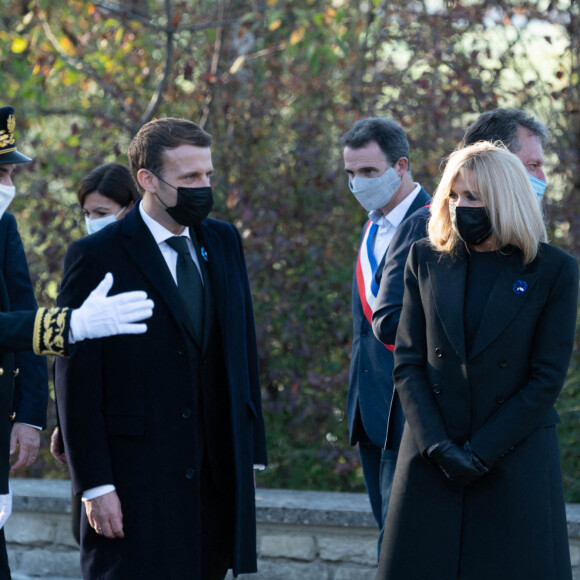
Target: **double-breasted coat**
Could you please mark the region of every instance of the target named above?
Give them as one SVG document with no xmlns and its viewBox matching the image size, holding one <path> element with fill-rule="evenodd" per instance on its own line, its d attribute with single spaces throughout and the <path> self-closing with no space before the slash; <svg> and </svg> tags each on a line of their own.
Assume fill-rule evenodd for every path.
<svg viewBox="0 0 580 580">
<path fill-rule="evenodd" d="M 540 244 L 537 259 L 525 266 L 520 251 L 508 251 L 490 294 L 480 296 L 485 305 L 481 322 L 468 354 L 465 346 L 463 313 L 467 266 L 465 249 L 454 257 L 434 251 L 425 239 L 412 246 L 405 273 L 405 294 L 395 349 L 394 380 L 407 420 L 401 444 L 377 576 L 384 580 L 490 580 L 564 580 L 571 577 L 565 510 L 556 429 L 559 420 L 554 405 L 563 384 L 573 349 L 578 287 L 578 266 L 573 257 L 550 245 Z M 471 486 L 461 488 L 448 481 L 439 468 L 424 458 L 427 447 L 448 438 L 462 444 L 469 439 L 474 451 L 491 470 Z"/>
<path fill-rule="evenodd" d="M 251 297 L 240 236 L 232 225 L 207 218 L 194 231 L 204 248 L 199 257 L 205 268 L 206 305 L 213 304 L 219 352 L 208 355 L 206 342 L 196 344 L 187 328 L 185 308 L 166 263 L 136 206 L 124 219 L 72 244 L 68 249 L 59 305 L 79 305 L 104 273 L 111 271 L 114 275 L 112 294 L 128 290 L 145 290 L 156 305 L 146 334 L 89 341 L 79 344 L 74 357 L 56 364 L 56 385 L 59 415 L 75 493 L 105 484 L 115 484 L 121 502 L 125 539 L 109 540 L 93 532 L 84 515 L 81 524 L 82 570 L 86 578 L 134 580 L 187 578 L 200 579 L 200 538 L 202 493 L 200 488 L 201 448 L 217 444 L 216 458 L 231 466 L 217 481 L 233 491 L 232 529 L 224 530 L 224 537 L 233 537 L 233 573 L 256 571 L 256 543 L 253 465 L 267 463 Z M 220 394 L 212 409 L 200 408 L 200 390 L 206 381 L 210 399 L 213 392 Z M 213 376 L 219 376 L 219 384 L 210 383 Z"/>
</svg>

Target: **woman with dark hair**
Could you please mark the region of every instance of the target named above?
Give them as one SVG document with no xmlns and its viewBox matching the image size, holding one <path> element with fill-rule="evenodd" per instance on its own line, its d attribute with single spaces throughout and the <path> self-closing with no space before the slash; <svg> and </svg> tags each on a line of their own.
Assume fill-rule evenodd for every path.
<svg viewBox="0 0 580 580">
<path fill-rule="evenodd" d="M 140 197 L 132 176 L 127 167 L 115 162 L 99 165 L 81 180 L 77 195 L 79 203 L 84 213 L 87 230 L 89 234 L 95 233 L 107 225 L 122 218 Z"/>
<path fill-rule="evenodd" d="M 412 245 L 405 271 L 405 293 L 395 347 L 394 381 L 407 421 L 402 437 L 378 568 L 378 580 L 571 580 L 571 569 L 556 423 L 560 422 L 554 405 L 563 385 L 574 345 L 578 287 L 578 264 L 573 257 L 548 243 L 540 207 L 522 161 L 504 148 L 484 141 L 452 153 L 431 204 L 427 238 Z"/>
<path fill-rule="evenodd" d="M 83 211 L 88 234 L 93 234 L 110 224 L 122 218 L 140 197 L 138 190 L 128 168 L 120 163 L 112 162 L 98 166 L 84 177 L 80 183 L 77 194 L 78 201 Z M 63 464 L 67 462 L 59 426 L 57 424 L 51 437 L 51 452 L 56 461 Z M 73 496 L 72 503 L 72 525 L 73 535 L 78 543 L 80 543 L 80 531 L 79 526 L 81 507 L 81 501 L 80 496 Z"/>
</svg>

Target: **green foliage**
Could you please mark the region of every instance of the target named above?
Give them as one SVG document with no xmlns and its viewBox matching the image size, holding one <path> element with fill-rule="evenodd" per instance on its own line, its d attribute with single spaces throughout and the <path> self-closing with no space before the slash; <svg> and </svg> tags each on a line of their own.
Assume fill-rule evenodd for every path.
<svg viewBox="0 0 580 580">
<path fill-rule="evenodd" d="M 234 222 L 243 236 L 253 292 L 271 467 L 258 477 L 260 483 L 274 487 L 363 490 L 356 449 L 350 448 L 344 416 L 352 329 L 350 302 L 352 274 L 364 214 L 347 190 L 338 138 L 359 118 L 374 115 L 393 116 L 405 129 L 410 139 L 412 176 L 430 192 L 436 186 L 441 161 L 459 142 L 467 124 L 483 111 L 500 106 L 518 106 L 538 115 L 553 129 L 560 164 L 552 153 L 547 211 L 554 241 L 580 257 L 580 230 L 577 220 L 580 131 L 578 64 L 579 3 L 534 1 L 402 2 L 343 0 L 264 0 L 177 0 L 157 1 L 5 0 L 0 11 L 0 55 L 4 101 L 16 106 L 18 146 L 36 159 L 18 175 L 19 196 L 13 205 L 26 246 L 40 303 L 52 303 L 61 274 L 63 255 L 70 241 L 82 235 L 75 204 L 75 188 L 85 172 L 106 161 L 125 161 L 128 142 L 141 125 L 155 116 L 183 116 L 201 123 L 214 137 L 216 216 Z M 559 404 L 566 487 L 569 498 L 578 498 L 578 371 L 575 365 Z"/>
</svg>

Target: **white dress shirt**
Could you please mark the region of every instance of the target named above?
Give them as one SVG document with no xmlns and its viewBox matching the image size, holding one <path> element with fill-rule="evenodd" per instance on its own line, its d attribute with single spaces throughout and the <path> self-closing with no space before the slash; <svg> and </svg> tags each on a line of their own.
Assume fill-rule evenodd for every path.
<svg viewBox="0 0 580 580">
<path fill-rule="evenodd" d="M 372 246 L 373 254 L 377 264 L 380 264 L 398 227 L 403 220 L 413 202 L 421 190 L 421 185 L 415 182 L 415 187 L 412 192 L 408 195 L 394 208 L 386 215 L 379 209 L 371 211 L 368 215 L 370 220 L 377 224 L 378 228 L 372 241 Z"/>
</svg>

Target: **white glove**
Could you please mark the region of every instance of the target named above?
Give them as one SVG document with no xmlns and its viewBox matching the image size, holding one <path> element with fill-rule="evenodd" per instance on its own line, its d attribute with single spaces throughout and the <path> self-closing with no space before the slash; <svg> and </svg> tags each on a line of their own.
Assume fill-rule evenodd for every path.
<svg viewBox="0 0 580 580">
<path fill-rule="evenodd" d="M 10 490 L 8 494 L 0 495 L 0 529 L 2 529 L 10 516 L 12 511 L 12 494 Z"/>
<path fill-rule="evenodd" d="M 154 302 L 148 298 L 145 291 L 134 291 L 121 293 L 113 296 L 106 297 L 113 284 L 113 277 L 111 273 L 107 273 L 102 281 L 91 293 L 80 308 L 73 310 L 70 323 L 70 343 L 79 342 L 85 339 L 101 338 L 121 334 L 139 334 L 147 332 L 147 325 L 135 323 L 151 317 L 153 312 Z"/>
</svg>

